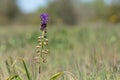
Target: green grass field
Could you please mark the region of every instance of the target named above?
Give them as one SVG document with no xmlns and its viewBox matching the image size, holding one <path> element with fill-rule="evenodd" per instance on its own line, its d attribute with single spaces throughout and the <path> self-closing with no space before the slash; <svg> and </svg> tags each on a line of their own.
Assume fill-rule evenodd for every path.
<svg viewBox="0 0 120 80">
<path fill-rule="evenodd" d="M 41 80 L 47 80 L 54 74 L 58 72 L 62 72 L 63 71 L 67 73 L 59 78 L 61 79 L 59 80 L 120 80 L 120 27 L 118 26 L 107 26 L 103 25 L 98 27 L 91 27 L 87 25 L 87 26 L 66 27 L 61 26 L 57 27 L 56 26 L 52 27 L 48 27 L 48 31 L 47 36 L 49 40 L 49 46 L 48 44 L 49 49 L 49 53 L 46 57 L 48 63 L 42 64 L 41 76 Z M 37 42 L 37 38 L 41 33 L 39 29 L 39 27 L 29 27 L 19 26 L 17 27 L 1 27 L 0 30 L 0 80 L 6 80 L 9 76 L 9 72 L 7 71 L 7 67 L 5 64 L 6 60 L 10 62 L 12 57 L 13 61 L 19 58 L 20 57 L 24 58 L 26 63 L 29 68 L 30 73 L 32 72 L 32 68 L 31 64 L 33 64 L 32 56 L 35 54 Z M 16 63 L 19 74 L 25 79 L 23 80 L 27 80 L 24 71 L 23 66 L 22 66 L 20 61 L 17 61 Z"/>
</svg>

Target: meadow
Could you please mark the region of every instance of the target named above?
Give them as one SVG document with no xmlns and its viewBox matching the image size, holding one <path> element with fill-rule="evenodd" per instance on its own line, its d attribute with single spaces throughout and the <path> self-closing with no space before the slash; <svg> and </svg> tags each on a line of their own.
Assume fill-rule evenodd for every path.
<svg viewBox="0 0 120 80">
<path fill-rule="evenodd" d="M 48 46 L 49 50 L 49 54 L 45 56 L 47 60 L 47 62 L 42 64 L 41 63 L 42 67 L 40 76 L 41 80 L 47 80 L 54 74 L 58 72 L 64 72 L 66 73 L 57 80 L 120 80 L 120 29 L 119 25 L 90 25 L 70 26 L 62 26 L 58 25 L 60 26 L 48 26 L 47 29 L 47 36 L 49 40 L 49 44 Z M 24 58 L 25 62 L 26 62 L 28 67 L 29 67 L 29 72 L 32 73 L 32 66 L 30 65 L 34 64 L 33 58 L 32 58 L 35 53 L 36 49 L 37 42 L 37 38 L 41 33 L 38 26 L 8 26 L 4 27 L 0 27 L 0 80 L 5 80 L 10 76 L 9 73 L 10 73 L 6 65 L 13 62 L 17 59 L 21 57 Z M 25 74 L 25 70 L 24 72 L 23 66 L 19 60 L 15 62 L 18 73 L 25 79 L 23 80 L 27 80 Z"/>
</svg>

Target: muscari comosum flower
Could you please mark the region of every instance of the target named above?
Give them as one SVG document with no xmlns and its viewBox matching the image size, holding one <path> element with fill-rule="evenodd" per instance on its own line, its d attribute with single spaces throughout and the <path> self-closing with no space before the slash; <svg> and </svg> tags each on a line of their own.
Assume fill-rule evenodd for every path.
<svg viewBox="0 0 120 80">
<path fill-rule="evenodd" d="M 47 28 L 46 30 L 48 19 L 48 14 L 44 13 L 40 15 L 41 21 L 41 28 L 40 28 L 42 32 L 41 36 L 38 37 L 38 45 L 36 47 L 36 54 L 37 54 L 34 58 L 35 62 L 40 64 L 40 60 L 42 60 L 39 58 L 43 58 L 42 59 L 45 64 L 46 60 L 45 56 L 42 55 L 46 55 L 48 52 L 48 50 L 46 46 L 48 45 L 48 39 L 46 38 Z"/>
</svg>

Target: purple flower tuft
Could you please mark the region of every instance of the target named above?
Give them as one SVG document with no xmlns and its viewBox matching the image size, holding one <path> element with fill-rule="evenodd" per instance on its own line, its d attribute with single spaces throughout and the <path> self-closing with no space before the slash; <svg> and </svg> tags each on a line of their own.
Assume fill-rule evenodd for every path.
<svg viewBox="0 0 120 80">
<path fill-rule="evenodd" d="M 48 14 L 44 13 L 40 15 L 41 21 L 41 29 L 42 31 L 46 29 L 45 28 L 47 27 L 48 18 Z"/>
<path fill-rule="evenodd" d="M 48 20 L 48 14 L 44 13 L 40 15 L 40 16 L 42 23 L 43 24 L 47 24 Z"/>
</svg>

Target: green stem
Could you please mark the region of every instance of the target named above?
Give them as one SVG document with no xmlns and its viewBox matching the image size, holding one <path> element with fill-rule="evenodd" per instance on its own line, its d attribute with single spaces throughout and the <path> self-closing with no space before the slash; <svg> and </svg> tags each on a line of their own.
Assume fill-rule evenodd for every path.
<svg viewBox="0 0 120 80">
<path fill-rule="evenodd" d="M 42 31 L 42 38 L 43 36 L 42 41 L 42 46 L 40 50 L 40 53 L 39 58 L 42 58 L 43 60 L 42 52 L 44 45 L 44 35 L 45 33 L 46 32 Z M 38 67 L 39 75 L 39 80 L 40 80 L 40 69 L 41 67 L 40 62 Z"/>
<path fill-rule="evenodd" d="M 42 51 L 44 47 L 44 39 L 45 33 L 46 32 L 42 31 L 42 37 L 43 37 L 42 41 L 42 45 L 40 53 L 41 53 L 40 56 L 43 60 Z"/>
</svg>

